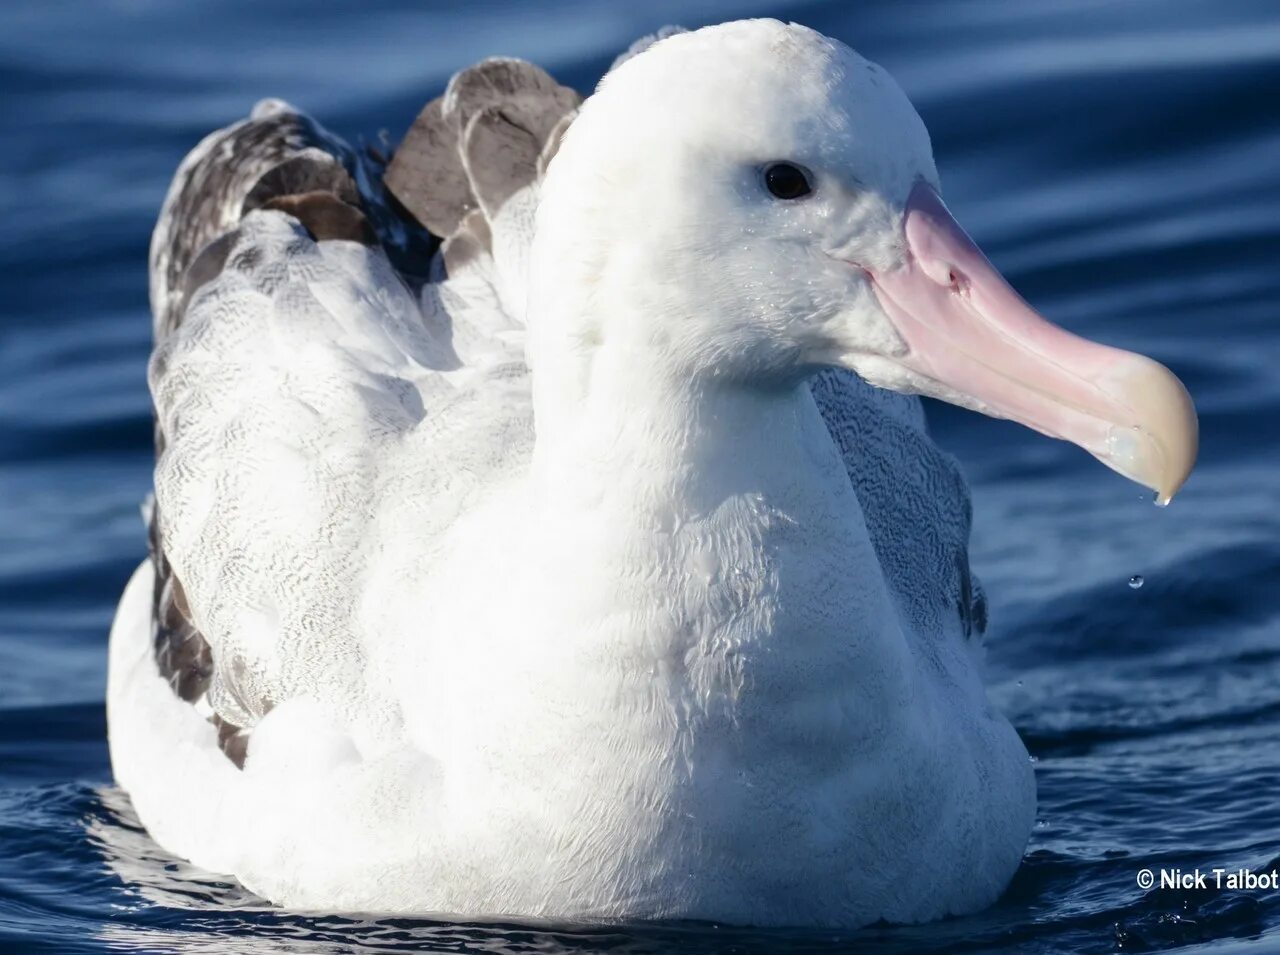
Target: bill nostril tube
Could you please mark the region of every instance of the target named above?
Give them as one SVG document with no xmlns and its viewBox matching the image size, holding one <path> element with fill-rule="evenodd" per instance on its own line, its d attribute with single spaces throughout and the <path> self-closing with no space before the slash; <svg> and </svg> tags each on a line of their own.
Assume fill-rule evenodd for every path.
<svg viewBox="0 0 1280 955">
<path fill-rule="evenodd" d="M 931 280 L 939 285 L 948 286 L 953 285 L 955 270 L 951 263 L 942 259 L 930 257 L 926 258 L 918 258 L 921 269 Z"/>
</svg>

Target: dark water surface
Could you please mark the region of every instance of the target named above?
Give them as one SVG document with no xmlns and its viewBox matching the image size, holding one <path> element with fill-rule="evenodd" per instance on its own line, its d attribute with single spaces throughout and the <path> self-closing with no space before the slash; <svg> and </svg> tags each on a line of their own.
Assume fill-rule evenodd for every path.
<svg viewBox="0 0 1280 955">
<path fill-rule="evenodd" d="M 1080 0 L 824 3 L 702 2 L 473 4 L 112 0 L 30 0 L 0 7 L 0 950 L 624 952 L 965 951 L 1102 952 L 1110 950 L 1280 951 L 1280 891 L 1141 891 L 1134 880 L 1141 867 L 1268 867 L 1280 859 L 1280 71 L 1280 5 L 1273 0 Z M 1037 757 L 1041 812 L 1024 865 L 1003 901 L 979 915 L 918 928 L 878 928 L 839 936 L 688 925 L 593 928 L 310 917 L 283 912 L 167 856 L 139 832 L 126 800 L 110 783 L 103 709 L 106 634 L 117 594 L 145 548 L 138 506 L 150 484 L 151 439 L 144 369 L 150 343 L 144 256 L 150 228 L 173 167 L 194 141 L 268 94 L 296 101 L 346 137 L 401 131 L 454 70 L 490 53 L 527 56 L 584 90 L 634 37 L 671 21 L 692 25 L 765 12 L 799 20 L 845 40 L 895 73 L 929 123 L 950 205 L 1016 285 L 1054 320 L 1097 339 L 1150 353 L 1182 375 L 1200 406 L 1203 461 L 1182 496 L 1166 511 L 1080 452 L 1013 427 L 942 407 L 932 409 L 938 439 L 962 457 L 975 490 L 974 563 L 992 598 L 992 691 Z"/>
</svg>

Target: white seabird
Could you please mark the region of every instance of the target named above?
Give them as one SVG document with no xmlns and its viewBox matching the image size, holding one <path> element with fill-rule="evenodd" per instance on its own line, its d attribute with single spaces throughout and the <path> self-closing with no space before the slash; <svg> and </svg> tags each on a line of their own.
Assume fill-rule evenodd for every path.
<svg viewBox="0 0 1280 955">
<path fill-rule="evenodd" d="M 841 44 L 800 26 L 759 19 L 669 36 L 615 68 L 585 103 L 530 64 L 494 59 L 460 74 L 419 119 L 386 171 L 357 157 L 309 120 L 277 101 L 205 141 L 180 167 L 152 243 L 152 288 L 158 338 L 150 368 L 158 441 L 151 557 L 128 584 L 112 632 L 108 707 L 113 769 L 160 844 L 283 905 L 307 909 L 581 918 L 698 918 L 742 923 L 839 926 L 924 920 L 987 906 L 1017 869 L 1035 813 L 1034 779 L 1023 743 L 986 698 L 979 671 L 985 602 L 967 567 L 968 495 L 953 462 L 928 439 L 916 394 L 932 395 L 1067 438 L 1167 499 L 1185 479 L 1195 456 L 1195 413 L 1178 379 L 1149 359 L 1080 340 L 1040 319 L 1003 281 L 943 207 L 926 128 L 891 77 Z"/>
</svg>

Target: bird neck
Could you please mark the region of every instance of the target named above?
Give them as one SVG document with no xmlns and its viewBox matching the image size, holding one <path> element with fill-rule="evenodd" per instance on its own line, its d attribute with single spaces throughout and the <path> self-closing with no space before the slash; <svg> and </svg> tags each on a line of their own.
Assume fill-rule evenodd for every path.
<svg viewBox="0 0 1280 955">
<path fill-rule="evenodd" d="M 532 476 L 542 563 L 538 600 L 554 617 L 553 640 L 539 642 L 539 677 L 555 705 L 613 712 L 618 694 L 637 710 L 625 721 L 636 749 L 665 738 L 660 730 L 671 712 L 680 712 L 678 749 L 693 761 L 716 740 L 752 739 L 753 752 L 794 754 L 809 741 L 823 737 L 839 752 L 870 752 L 910 720 L 914 665 L 850 479 L 806 383 L 772 391 L 721 383 L 681 384 L 657 376 L 633 355 L 604 346 L 584 389 L 540 403 Z M 844 714 L 832 728 L 814 724 L 833 712 Z"/>
<path fill-rule="evenodd" d="M 545 348 L 534 366 L 536 438 L 531 474 L 540 502 L 558 516 L 556 526 L 584 531 L 583 550 L 597 552 L 601 561 L 642 575 L 646 568 L 700 560 L 690 555 L 710 552 L 721 566 L 768 566 L 771 573 L 790 573 L 790 561 L 818 564 L 828 560 L 859 580 L 861 593 L 879 598 L 888 592 L 849 473 L 805 381 L 775 388 L 761 388 L 713 378 L 677 378 L 656 367 L 657 357 L 638 346 L 606 342 L 595 345 L 589 358 L 565 348 L 548 363 Z"/>
</svg>

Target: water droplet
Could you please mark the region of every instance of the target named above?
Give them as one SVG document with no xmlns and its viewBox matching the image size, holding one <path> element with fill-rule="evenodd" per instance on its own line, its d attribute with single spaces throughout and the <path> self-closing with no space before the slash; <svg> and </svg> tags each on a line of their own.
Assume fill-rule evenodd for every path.
<svg viewBox="0 0 1280 955">
<path fill-rule="evenodd" d="M 1016 681 L 1016 685 L 1021 688 L 1024 684 L 1024 681 L 1020 679 Z"/>
<path fill-rule="evenodd" d="M 1128 583 L 1130 588 L 1135 590 L 1141 588 L 1145 582 L 1143 575 L 1132 575 L 1129 579 Z"/>
</svg>

